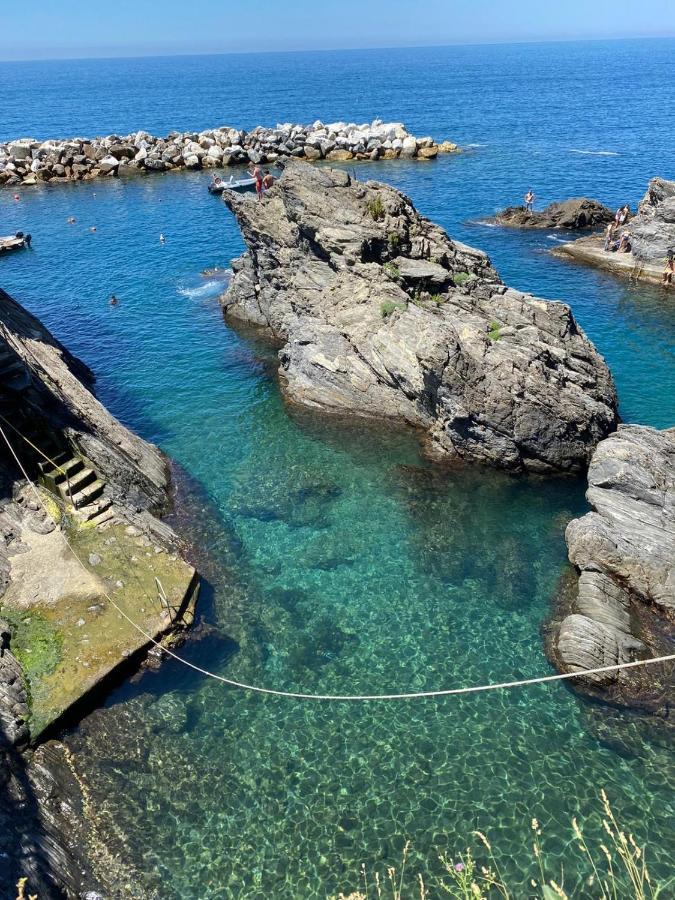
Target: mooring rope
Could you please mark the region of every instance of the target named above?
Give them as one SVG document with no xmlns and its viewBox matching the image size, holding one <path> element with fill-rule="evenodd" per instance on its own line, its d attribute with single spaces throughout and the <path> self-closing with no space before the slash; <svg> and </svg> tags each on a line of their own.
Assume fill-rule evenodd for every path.
<svg viewBox="0 0 675 900">
<path fill-rule="evenodd" d="M 555 682 L 596 675 L 660 663 L 675 661 L 675 654 L 667 655 L 578 671 L 489 684 L 447 689 L 401 693 L 369 694 L 315 694 L 281 690 L 239 682 L 204 668 L 184 658 L 169 648 L 165 647 L 127 614 L 103 588 L 102 594 L 117 612 L 150 643 L 156 646 L 171 658 L 197 673 L 220 682 L 231 687 L 255 693 L 299 700 L 355 702 L 409 700 L 473 694 Z M 90 573 L 51 514 L 40 492 L 26 471 L 0 424 L 0 433 L 47 516 L 53 521 L 70 552 L 86 574 Z"/>
</svg>

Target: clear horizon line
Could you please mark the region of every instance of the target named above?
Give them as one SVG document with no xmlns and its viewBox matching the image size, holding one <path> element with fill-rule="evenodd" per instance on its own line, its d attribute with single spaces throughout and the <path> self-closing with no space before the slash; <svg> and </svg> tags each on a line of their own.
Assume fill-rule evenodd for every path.
<svg viewBox="0 0 675 900">
<path fill-rule="evenodd" d="M 368 46 L 360 46 L 301 48 L 294 48 L 270 50 L 238 50 L 178 51 L 163 53 L 155 52 L 92 56 L 85 55 L 7 58 L 0 56 L 0 63 L 50 62 L 140 59 L 159 59 L 187 57 L 199 57 L 255 55 L 288 55 L 310 53 L 370 52 L 388 50 L 407 50 L 438 49 L 456 47 L 511 46 L 545 44 L 619 42 L 650 40 L 671 40 L 675 38 L 675 32 L 657 35 L 651 34 L 646 35 L 542 38 L 534 38 L 517 40 L 468 41 L 416 44 L 388 44 Z"/>
</svg>

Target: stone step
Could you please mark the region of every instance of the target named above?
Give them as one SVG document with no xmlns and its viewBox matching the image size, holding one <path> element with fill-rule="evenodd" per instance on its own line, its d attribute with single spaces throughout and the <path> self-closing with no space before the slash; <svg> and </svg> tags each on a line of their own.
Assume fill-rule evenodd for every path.
<svg viewBox="0 0 675 900">
<path fill-rule="evenodd" d="M 84 467 L 72 476 L 62 480 L 57 486 L 59 491 L 64 499 L 71 500 L 88 485 L 96 479 L 96 473 L 88 467 Z"/>
<path fill-rule="evenodd" d="M 44 463 L 45 468 L 42 471 L 44 477 L 52 480 L 57 485 L 70 479 L 72 485 L 75 475 L 81 471 L 84 467 L 82 459 L 75 457 L 68 458 L 66 453 L 61 454 L 66 460 L 53 459 L 58 466 L 52 469 L 49 463 Z"/>
<path fill-rule="evenodd" d="M 109 511 L 113 505 L 109 498 L 102 498 L 95 502 L 90 503 L 86 508 L 86 512 L 83 514 L 85 521 L 91 521 L 95 520 L 98 525 L 98 517 Z"/>
<path fill-rule="evenodd" d="M 99 478 L 88 484 L 79 491 L 71 495 L 70 499 L 73 505 L 76 509 L 80 509 L 88 504 L 102 494 L 105 485 Z"/>
<path fill-rule="evenodd" d="M 38 467 L 41 474 L 45 475 L 51 472 L 54 468 L 54 464 L 61 467 L 71 459 L 71 455 L 63 451 L 52 453 L 40 448 L 44 454 L 49 458 L 47 460 L 41 457 L 38 463 Z"/>
<path fill-rule="evenodd" d="M 114 522 L 116 515 L 114 510 L 111 506 L 110 508 L 96 515 L 97 516 L 90 520 L 96 527 L 102 526 Z"/>
</svg>

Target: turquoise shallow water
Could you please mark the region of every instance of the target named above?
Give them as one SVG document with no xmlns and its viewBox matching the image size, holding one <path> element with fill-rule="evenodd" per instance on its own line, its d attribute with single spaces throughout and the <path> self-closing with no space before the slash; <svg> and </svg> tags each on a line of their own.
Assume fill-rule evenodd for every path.
<svg viewBox="0 0 675 900">
<path fill-rule="evenodd" d="M 564 525 L 585 509 L 582 481 L 506 477 L 474 468 L 443 475 L 422 464 L 411 436 L 289 417 L 273 380 L 273 354 L 224 327 L 216 299 L 223 284 L 199 274 L 205 267 L 226 266 L 243 245 L 224 206 L 205 192 L 205 176 L 184 173 L 126 183 L 111 181 L 22 191 L 19 203 L 0 193 L 0 232 L 31 230 L 35 249 L 0 261 L 1 283 L 97 371 L 99 395 L 121 419 L 166 450 L 182 466 L 186 508 L 179 525 L 198 547 L 198 560 L 211 581 L 202 601 L 206 632 L 183 649 L 189 658 L 232 677 L 288 689 L 349 692 L 445 687 L 547 673 L 540 631 L 565 564 Z M 406 839 L 412 842 L 410 870 L 438 871 L 438 851 L 462 849 L 474 827 L 491 835 L 506 874 L 522 886 L 531 872 L 529 819 L 535 814 L 544 825 L 544 843 L 556 864 L 569 857 L 570 816 L 595 817 L 597 790 L 605 785 L 618 813 L 649 840 L 657 873 L 669 871 L 673 769 L 668 750 L 639 736 L 633 723 L 581 702 L 563 686 L 432 702 L 353 706 L 302 704 L 235 693 L 168 663 L 117 691 L 68 738 L 97 805 L 100 834 L 145 873 L 140 889 L 164 898 L 313 898 L 356 888 L 361 861 L 372 871 L 398 862 Z M 196 89 L 192 60 L 115 62 L 120 100 L 98 105 L 75 100 L 49 106 L 49 90 L 22 127 L 20 105 L 7 106 L 13 132 L 91 131 L 284 118 L 401 116 L 414 129 L 482 145 L 432 165 L 398 162 L 361 167 L 360 173 L 395 183 L 452 235 L 487 250 L 507 283 L 543 296 L 565 298 L 614 371 L 624 419 L 662 427 L 673 424 L 675 303 L 670 295 L 556 260 L 546 252 L 560 236 L 501 231 L 475 223 L 534 184 L 543 202 L 584 192 L 612 204 L 640 198 L 651 174 L 672 175 L 672 127 L 652 131 L 672 65 L 673 42 L 582 46 L 328 55 L 318 81 L 316 55 L 238 59 L 229 75 L 229 91 Z M 633 78 L 631 96 L 598 95 L 609 59 Z M 158 99 L 155 79 L 183 65 L 184 80 L 173 106 Z M 592 896 L 571 863 L 566 883 L 576 897 Z M 264 72 L 269 88 L 244 105 L 251 78 Z M 367 61 L 371 75 L 367 97 L 353 89 Z M 22 86 L 41 78 L 39 68 L 25 71 Z M 137 85 L 137 109 L 121 100 Z M 122 301 L 116 309 L 106 303 L 113 290 Z"/>
</svg>

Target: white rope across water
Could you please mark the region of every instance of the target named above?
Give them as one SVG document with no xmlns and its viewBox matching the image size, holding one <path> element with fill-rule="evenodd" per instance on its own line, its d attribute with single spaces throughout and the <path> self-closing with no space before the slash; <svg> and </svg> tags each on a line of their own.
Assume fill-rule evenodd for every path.
<svg viewBox="0 0 675 900">
<path fill-rule="evenodd" d="M 437 690 L 397 693 L 373 694 L 315 694 L 280 690 L 253 685 L 227 678 L 193 663 L 163 645 L 130 617 L 104 589 L 103 594 L 117 612 L 125 619 L 150 643 L 160 648 L 165 654 L 193 671 L 234 688 L 256 693 L 300 700 L 356 702 L 409 700 L 473 694 L 555 682 L 661 663 L 675 661 L 675 654 L 667 655 L 573 672 L 481 685 Z M 89 574 L 89 571 L 77 554 L 51 514 L 40 492 L 28 475 L 0 424 L 0 432 L 18 465 L 43 509 L 56 526 L 64 542 L 83 571 Z"/>
</svg>

